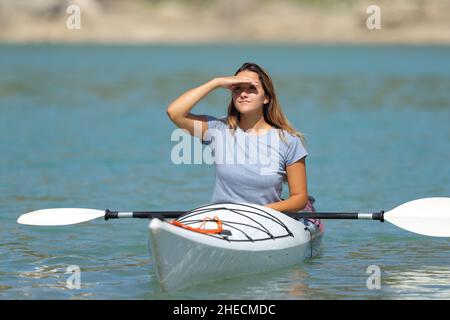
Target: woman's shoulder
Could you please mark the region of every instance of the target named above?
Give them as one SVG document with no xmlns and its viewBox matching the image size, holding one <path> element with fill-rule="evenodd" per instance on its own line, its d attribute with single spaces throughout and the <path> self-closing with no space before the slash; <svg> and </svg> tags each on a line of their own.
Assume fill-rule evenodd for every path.
<svg viewBox="0 0 450 320">
<path fill-rule="evenodd" d="M 221 117 L 217 117 L 209 115 L 205 115 L 206 118 L 208 123 L 208 129 L 223 129 L 228 127 L 227 122 L 227 117 L 225 116 Z"/>
<path fill-rule="evenodd" d="M 283 140 L 285 140 L 285 142 L 287 145 L 291 145 L 293 143 L 301 143 L 303 144 L 302 140 L 299 135 L 292 133 L 284 129 L 278 129 L 278 130 L 280 133 Z"/>
<path fill-rule="evenodd" d="M 225 122 L 226 124 L 227 117 L 225 116 L 218 117 L 210 115 L 205 115 L 206 119 L 209 121 L 216 121 Z"/>
<path fill-rule="evenodd" d="M 285 146 L 280 149 L 282 153 L 283 153 L 285 157 L 286 165 L 292 164 L 308 155 L 308 152 L 304 143 L 304 140 L 298 135 L 294 133 L 290 132 L 286 130 L 280 130 L 283 137 L 280 139 L 285 143 L 281 143 Z"/>
</svg>

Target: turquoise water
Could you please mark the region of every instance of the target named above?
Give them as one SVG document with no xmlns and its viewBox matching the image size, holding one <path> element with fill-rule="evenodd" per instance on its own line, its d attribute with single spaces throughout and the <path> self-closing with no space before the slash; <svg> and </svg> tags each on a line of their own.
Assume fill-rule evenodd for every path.
<svg viewBox="0 0 450 320">
<path fill-rule="evenodd" d="M 169 102 L 184 91 L 216 76 L 233 74 L 243 61 L 255 61 L 265 67 L 273 76 L 280 100 L 290 121 L 306 135 L 310 155 L 307 160 L 309 192 L 317 198 L 316 207 L 319 211 L 372 211 L 387 210 L 413 199 L 436 196 L 450 196 L 450 47 L 230 46 L 66 46 L 46 45 L 24 46 L 2 45 L 0 49 L 0 299 L 377 299 L 450 299 L 450 240 L 419 236 L 385 223 L 366 221 L 327 221 L 320 254 L 301 265 L 272 272 L 196 286 L 170 294 L 161 292 L 152 269 L 152 260 L 147 248 L 147 222 L 142 220 L 96 221 L 81 225 L 62 227 L 29 227 L 15 224 L 19 214 L 43 208 L 72 207 L 124 210 L 187 210 L 209 202 L 213 181 L 212 167 L 205 165 L 174 165 L 169 157 L 174 143 L 169 139 L 174 128 L 164 112 Z M 196 113 L 224 115 L 228 94 L 217 90 L 196 108 Z M 81 270 L 81 289 L 68 289 L 66 267 L 77 264 Z M 381 272 L 381 289 L 367 289 L 367 267 L 378 265 Z"/>
</svg>

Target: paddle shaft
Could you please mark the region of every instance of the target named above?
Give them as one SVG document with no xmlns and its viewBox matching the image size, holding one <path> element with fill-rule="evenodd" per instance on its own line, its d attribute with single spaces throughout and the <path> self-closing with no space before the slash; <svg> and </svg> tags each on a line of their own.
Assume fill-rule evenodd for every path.
<svg viewBox="0 0 450 320">
<path fill-rule="evenodd" d="M 355 220 L 359 219 L 372 220 L 376 220 L 384 222 L 384 211 L 373 213 L 360 213 L 342 212 L 338 213 L 334 212 L 315 212 L 313 213 L 309 212 L 289 213 L 285 214 L 295 219 L 304 218 L 327 219 L 346 219 Z M 105 210 L 105 220 L 123 218 L 141 218 L 148 219 L 155 218 L 164 219 L 177 218 L 183 214 L 188 213 L 184 211 L 152 211 L 150 212 L 146 211 L 124 212 Z"/>
<path fill-rule="evenodd" d="M 125 212 L 111 211 L 107 209 L 105 212 L 105 220 L 123 218 L 141 218 L 146 219 L 157 218 L 162 219 L 177 218 L 187 212 L 183 211 L 150 211 L 152 212 L 143 211 Z"/>
<path fill-rule="evenodd" d="M 327 219 L 339 219 L 362 220 L 377 220 L 384 223 L 384 211 L 380 212 L 372 213 L 360 213 L 342 212 L 338 213 L 334 212 L 318 212 L 312 213 L 308 212 L 290 213 L 285 213 L 289 216 L 296 218 L 304 218 Z"/>
</svg>

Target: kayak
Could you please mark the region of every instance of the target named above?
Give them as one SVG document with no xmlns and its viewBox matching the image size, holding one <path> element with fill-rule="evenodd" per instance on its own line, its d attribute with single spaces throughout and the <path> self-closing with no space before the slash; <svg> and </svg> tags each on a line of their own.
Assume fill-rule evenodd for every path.
<svg viewBox="0 0 450 320">
<path fill-rule="evenodd" d="M 297 220 L 275 210 L 258 205 L 241 203 L 220 203 L 200 207 L 190 211 L 171 221 L 166 221 L 155 218 L 149 223 L 149 248 L 153 266 L 163 291 L 171 291 L 181 289 L 191 285 L 249 274 L 268 271 L 289 266 L 300 263 L 305 259 L 313 256 L 317 251 L 324 228 L 320 220 L 312 219 L 303 219 Z"/>
<path fill-rule="evenodd" d="M 317 249 L 324 229 L 319 220 L 309 219 L 303 219 L 297 220 L 275 210 L 265 207 L 252 204 L 241 204 L 224 203 L 204 206 L 186 213 L 175 220 L 179 225 L 154 218 L 149 225 L 149 245 L 152 262 L 162 290 L 167 291 L 177 290 L 195 284 L 272 270 L 300 263 L 306 258 L 313 256 Z M 199 232 L 202 225 L 206 231 L 217 225 L 218 220 L 223 227 L 221 233 L 207 233 Z"/>
</svg>

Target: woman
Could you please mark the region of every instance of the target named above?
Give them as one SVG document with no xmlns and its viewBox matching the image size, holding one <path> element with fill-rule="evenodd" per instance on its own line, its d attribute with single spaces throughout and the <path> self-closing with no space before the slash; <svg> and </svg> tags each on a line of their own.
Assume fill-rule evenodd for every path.
<svg viewBox="0 0 450 320">
<path fill-rule="evenodd" d="M 308 198 L 305 159 L 308 154 L 302 143 L 303 137 L 289 123 L 283 113 L 276 96 L 273 83 L 269 75 L 259 66 L 253 63 L 244 63 L 236 72 L 234 76 L 215 78 L 200 86 L 184 93 L 170 104 L 167 110 L 168 117 L 180 128 L 185 129 L 192 135 L 197 136 L 206 144 L 211 144 L 214 151 L 216 178 L 212 203 L 225 202 L 242 202 L 258 204 L 283 212 L 295 212 L 307 208 Z M 195 115 L 190 112 L 199 101 L 217 88 L 230 89 L 232 94 L 227 116 L 221 120 L 211 116 Z M 283 181 L 287 181 L 289 189 L 289 197 L 285 200 L 281 198 Z M 260 157 L 255 157 L 255 149 Z M 243 159 L 248 161 L 240 161 L 235 159 Z"/>
</svg>

